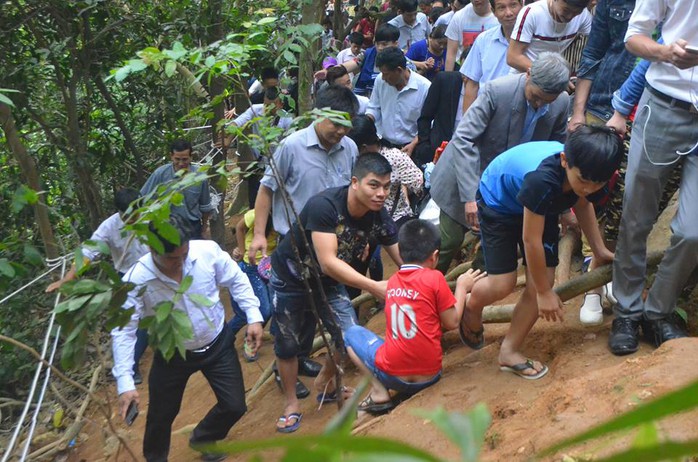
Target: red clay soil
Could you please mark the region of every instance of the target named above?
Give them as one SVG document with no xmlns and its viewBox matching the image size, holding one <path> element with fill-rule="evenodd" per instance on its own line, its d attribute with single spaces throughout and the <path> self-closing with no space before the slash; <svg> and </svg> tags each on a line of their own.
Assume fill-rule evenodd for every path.
<svg viewBox="0 0 698 462">
<path fill-rule="evenodd" d="M 444 335 L 444 372 L 441 381 L 404 402 L 388 415 L 378 417 L 362 416 L 356 424 L 365 428 L 360 433 L 396 439 L 429 451 L 444 459 L 459 460 L 459 451 L 434 425 L 413 414 L 413 409 L 432 409 L 442 406 L 451 411 L 465 412 L 481 401 L 487 404 L 493 418 L 481 456 L 484 461 L 527 460 L 544 448 L 634 408 L 639 403 L 650 400 L 698 379 L 698 369 L 693 358 L 698 357 L 698 337 L 672 341 L 655 350 L 644 342 L 636 354 L 624 357 L 612 356 L 606 346 L 612 316 L 607 316 L 604 325 L 587 329 L 578 322 L 578 308 L 582 300 L 580 296 L 565 305 L 566 319 L 563 323 L 538 322 L 529 336 L 525 348 L 526 354 L 547 364 L 551 372 L 539 381 L 530 381 L 499 371 L 497 360 L 498 349 L 508 324 L 487 324 L 486 329 L 486 346 L 478 352 L 461 345 L 455 332 Z M 187 386 L 181 411 L 174 423 L 170 458 L 172 462 L 198 461 L 198 455 L 187 446 L 189 432 L 215 402 L 214 396 L 202 375 L 196 373 Z M 275 424 L 283 409 L 283 397 L 273 381 L 268 381 L 254 399 L 248 401 L 249 412 L 231 429 L 227 440 L 252 440 L 276 437 Z M 104 418 L 92 411 L 92 423 L 85 426 L 68 461 L 124 461 L 131 459 L 122 452 L 117 458 L 115 439 L 106 438 Z M 698 410 L 662 420 L 658 425 L 660 437 L 681 440 L 698 439 Z M 337 410 L 336 405 L 326 405 L 319 411 L 313 392 L 309 398 L 301 401 L 304 417 L 297 435 L 319 434 Z M 570 449 L 567 454 L 578 460 L 607 455 L 631 443 L 634 433 Z M 136 453 L 140 455 L 148 398 L 147 385 L 138 386 L 141 397 L 141 415 L 132 427 L 118 426 Z M 258 363 L 242 363 L 247 391 L 253 386 L 262 371 L 273 359 L 272 343 L 268 340 L 261 350 Z M 385 330 L 385 318 L 381 315 L 370 320 L 368 327 L 382 334 Z M 355 369 L 347 369 L 345 384 L 354 385 L 361 380 Z M 650 247 L 663 248 L 668 233 L 661 233 L 662 241 L 650 242 Z M 102 388 L 114 400 L 116 396 L 114 384 Z M 148 351 L 142 370 L 148 371 L 150 357 Z M 394 272 L 394 267 L 386 263 L 386 276 Z M 266 453 L 262 460 L 271 461 L 278 458 Z M 307 385 L 312 388 L 312 379 L 302 378 Z M 227 460 L 245 460 L 249 457 L 231 457 Z M 548 460 L 561 460 L 563 455 L 558 454 Z M 502 303 L 511 303 L 515 297 L 510 297 Z"/>
<path fill-rule="evenodd" d="M 412 414 L 412 409 L 431 409 L 442 406 L 451 411 L 467 411 L 479 402 L 485 402 L 493 417 L 481 458 L 485 460 L 526 460 L 545 447 L 597 424 L 698 378 L 698 369 L 685 361 L 698 356 L 698 339 L 692 338 L 669 342 L 657 350 L 644 343 L 639 352 L 627 357 L 615 357 L 608 352 L 606 344 L 611 318 L 602 326 L 590 329 L 582 327 L 577 320 L 578 298 L 566 305 L 566 322 L 556 324 L 540 322 L 530 334 L 525 353 L 548 364 L 552 371 L 540 381 L 530 381 L 499 371 L 496 360 L 498 348 L 508 325 L 486 325 L 487 346 L 477 353 L 461 345 L 454 333 L 445 334 L 444 376 L 439 383 L 405 401 L 388 415 L 379 417 L 361 433 L 397 439 L 432 452 L 445 459 L 456 460 L 459 455 L 457 448 L 432 424 Z M 202 375 L 198 374 L 192 377 L 187 387 L 181 411 L 174 424 L 170 461 L 177 462 L 197 460 L 197 454 L 187 447 L 188 433 L 214 402 L 214 397 Z M 277 436 L 274 423 L 284 407 L 282 395 L 270 381 L 248 405 L 250 410 L 230 432 L 228 440 L 250 440 Z M 94 422 L 86 426 L 69 461 L 130 460 L 123 452 L 116 458 L 114 442 L 105 439 L 103 418 L 93 412 Z M 659 426 L 661 437 L 683 440 L 698 438 L 698 410 L 663 420 Z M 336 411 L 335 405 L 326 405 L 319 411 L 313 395 L 302 402 L 303 420 L 299 434 L 319 433 Z M 141 415 L 132 428 L 121 427 L 123 434 L 139 456 L 149 393 L 145 384 L 138 387 L 141 394 Z M 568 451 L 574 457 L 606 454 L 627 444 L 632 439 L 630 434 L 623 439 L 613 439 Z M 272 343 L 268 342 L 263 346 L 258 363 L 242 363 L 248 390 L 273 358 Z M 381 333 L 386 325 L 380 315 L 368 324 L 373 329 Z M 355 370 L 349 370 L 346 379 L 347 384 L 357 384 L 360 378 Z M 366 424 L 372 417 L 364 416 L 356 425 Z M 110 385 L 103 391 L 115 394 L 114 386 Z M 305 383 L 312 387 L 312 380 L 305 378 Z M 263 460 L 274 459 L 267 454 Z"/>
</svg>

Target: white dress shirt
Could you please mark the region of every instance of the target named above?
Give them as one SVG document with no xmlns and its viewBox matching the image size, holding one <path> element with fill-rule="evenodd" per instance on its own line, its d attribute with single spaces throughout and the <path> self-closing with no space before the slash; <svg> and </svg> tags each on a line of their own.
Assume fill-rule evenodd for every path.
<svg viewBox="0 0 698 462">
<path fill-rule="evenodd" d="M 213 342 L 222 331 L 225 323 L 225 312 L 219 296 L 219 286 L 228 288 L 233 298 L 245 312 L 249 324 L 264 321 L 259 309 L 259 301 L 255 296 L 248 278 L 228 254 L 221 249 L 215 241 L 201 240 L 189 241 L 189 251 L 183 266 L 183 277 L 192 276 L 192 284 L 183 296 L 174 302 L 174 309 L 186 313 L 192 324 L 193 337 L 184 341 L 184 345 L 187 350 L 199 349 Z M 164 301 L 172 301 L 180 284 L 163 274 L 156 266 L 150 252 L 141 258 L 127 273 L 122 280 L 135 283 L 135 288 L 129 293 L 123 309 L 135 308 L 128 324 L 122 328 L 116 328 L 112 330 L 114 366 L 112 372 L 117 381 L 118 394 L 135 389 L 132 374 L 137 329 L 139 320 L 155 314 L 153 307 Z M 203 306 L 190 296 L 195 294 L 207 298 L 210 306 Z"/>
<path fill-rule="evenodd" d="M 419 117 L 431 83 L 427 79 L 416 72 L 410 70 L 410 76 L 406 86 L 399 91 L 384 81 L 381 74 L 376 78 L 374 87 L 366 113 L 374 117 L 379 135 L 393 144 L 400 145 L 410 143 L 417 134 L 417 121 Z"/>
<path fill-rule="evenodd" d="M 680 39 L 686 40 L 690 46 L 698 46 L 698 2 L 691 0 L 638 0 L 628 26 L 625 38 L 626 43 L 630 37 L 638 34 L 651 37 L 659 24 L 663 23 L 661 31 L 664 43 L 668 45 Z M 646 81 L 655 89 L 665 94 L 683 101 L 697 103 L 698 97 L 698 71 L 696 67 L 682 70 L 669 63 L 659 62 L 652 62 L 646 74 Z"/>
<path fill-rule="evenodd" d="M 130 233 L 123 229 L 125 225 L 119 213 L 115 213 L 102 222 L 92 235 L 89 240 L 103 242 L 109 247 L 113 263 L 117 272 L 124 273 L 144 255 L 149 252 L 148 247 L 143 244 Z M 94 247 L 88 247 L 83 245 L 82 250 L 83 256 L 93 262 L 102 253 Z"/>
<path fill-rule="evenodd" d="M 410 45 L 421 40 L 427 39 L 431 31 L 431 27 L 427 17 L 424 13 L 418 12 L 414 23 L 411 25 L 406 24 L 401 13 L 387 23 L 399 28 L 400 34 L 398 41 L 398 47 L 406 52 Z"/>
</svg>

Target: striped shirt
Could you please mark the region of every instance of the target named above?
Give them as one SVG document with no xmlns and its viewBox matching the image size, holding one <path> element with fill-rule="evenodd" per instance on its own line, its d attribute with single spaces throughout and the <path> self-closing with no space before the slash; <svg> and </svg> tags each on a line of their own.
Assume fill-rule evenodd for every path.
<svg viewBox="0 0 698 462">
<path fill-rule="evenodd" d="M 575 17 L 568 23 L 560 23 L 555 21 L 550 12 L 547 0 L 541 0 L 522 8 L 518 15 L 511 37 L 512 39 L 529 45 L 525 53 L 528 58 L 534 61 L 541 52 L 553 52 L 562 54 L 570 45 L 578 34 L 589 35 L 592 23 L 592 14 L 586 9 L 579 15 Z M 512 69 L 511 73 L 518 73 L 517 69 Z"/>
</svg>

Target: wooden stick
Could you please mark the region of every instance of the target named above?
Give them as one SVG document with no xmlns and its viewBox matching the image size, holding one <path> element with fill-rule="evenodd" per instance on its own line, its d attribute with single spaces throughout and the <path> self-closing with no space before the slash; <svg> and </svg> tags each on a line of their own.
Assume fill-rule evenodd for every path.
<svg viewBox="0 0 698 462">
<path fill-rule="evenodd" d="M 575 250 L 581 242 L 581 237 L 578 231 L 568 228 L 566 232 L 560 240 L 558 248 L 559 263 L 555 271 L 555 278 L 556 284 L 565 283 L 570 277 L 570 271 L 572 258 Z"/>
</svg>

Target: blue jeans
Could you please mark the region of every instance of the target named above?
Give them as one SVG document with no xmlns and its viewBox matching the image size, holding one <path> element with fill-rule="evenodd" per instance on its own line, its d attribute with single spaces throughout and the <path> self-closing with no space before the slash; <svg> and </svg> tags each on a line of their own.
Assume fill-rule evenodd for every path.
<svg viewBox="0 0 698 462">
<path fill-rule="evenodd" d="M 346 331 L 344 337 L 347 347 L 351 347 L 354 352 L 357 356 L 367 368 L 385 388 L 412 395 L 432 385 L 440 380 L 441 376 L 441 372 L 437 373 L 433 378 L 425 382 L 407 382 L 402 380 L 395 376 L 388 374 L 380 369 L 375 364 L 375 359 L 378 348 L 385 342 L 371 331 L 361 326 L 353 326 Z"/>
<path fill-rule="evenodd" d="M 270 287 L 275 339 L 274 349 L 276 356 L 282 359 L 287 359 L 308 354 L 311 346 L 316 324 L 316 319 L 309 302 L 309 296 L 304 287 L 295 282 L 287 282 L 280 279 L 276 273 L 272 270 L 269 286 Z M 341 349 L 342 345 L 342 335 L 349 328 L 358 324 L 355 312 L 353 308 L 345 287 L 340 284 L 332 286 L 322 286 L 330 307 L 325 307 L 318 290 L 312 283 L 314 303 L 325 328 L 329 332 L 337 347 Z"/>
<path fill-rule="evenodd" d="M 238 264 L 240 268 L 249 278 L 254 294 L 259 300 L 260 304 L 259 309 L 262 315 L 265 326 L 271 315 L 271 308 L 269 290 L 267 284 L 262 280 L 257 271 L 257 266 L 240 261 Z M 247 325 L 247 320 L 246 315 L 234 299 L 231 298 L 231 303 L 235 315 L 229 323 L 229 326 L 234 334 L 237 334 L 243 326 Z"/>
</svg>

